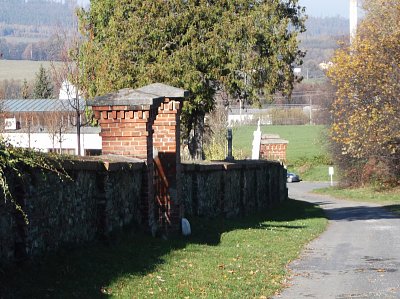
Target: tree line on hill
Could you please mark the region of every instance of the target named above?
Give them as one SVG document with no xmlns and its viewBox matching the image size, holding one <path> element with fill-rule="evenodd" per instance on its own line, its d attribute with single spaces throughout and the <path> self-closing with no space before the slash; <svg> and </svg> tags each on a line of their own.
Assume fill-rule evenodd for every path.
<svg viewBox="0 0 400 299">
<path fill-rule="evenodd" d="M 342 17 L 338 16 L 334 17 L 315 17 L 309 16 L 306 22 L 307 31 L 301 35 L 301 38 L 306 38 L 320 36 L 345 36 L 349 34 L 349 19 Z"/>
<path fill-rule="evenodd" d="M 325 78 L 324 71 L 319 67 L 320 63 L 327 62 L 331 59 L 335 50 L 339 47 L 339 42 L 349 40 L 349 20 L 338 16 L 336 17 L 325 17 L 323 18 L 309 17 L 306 22 L 306 26 L 307 30 L 299 37 L 301 42 L 300 47 L 306 51 L 306 55 L 303 60 L 304 62 L 302 66 L 302 74 L 304 78 L 315 79 Z"/>
<path fill-rule="evenodd" d="M 31 0 L 27 2 L 24 0 L 3 1 L 0 13 L 0 52 L 3 55 L 3 59 L 18 60 L 53 60 L 55 51 L 56 39 L 53 35 L 61 29 L 67 31 L 76 28 L 76 20 L 75 13 L 77 5 L 77 0 L 56 1 L 42 0 Z M 337 40 L 345 38 L 348 36 L 349 21 L 339 16 L 322 18 L 314 17 L 309 17 L 305 24 L 307 31 L 299 35 L 301 49 L 305 50 L 307 54 L 304 59 L 303 70 L 303 76 L 311 78 L 319 78 L 323 76 L 323 72 L 319 69 L 318 64 L 324 61 L 328 61 L 337 47 Z M 33 41 L 25 41 L 28 39 L 33 39 Z"/>
<path fill-rule="evenodd" d="M 27 0 L 4 0 L 1 2 L 0 19 L 0 23 L 7 25 L 12 25 L 16 24 L 20 25 L 41 27 L 40 26 L 60 26 L 70 27 L 74 25 L 74 11 L 77 6 L 77 0 L 66 0 L 62 2 L 57 1 L 35 0 L 25 1 Z M 12 27 L 11 32 L 12 34 Z"/>
<path fill-rule="evenodd" d="M 33 60 L 38 61 L 57 60 L 60 49 L 59 45 L 60 41 L 56 36 L 60 32 L 76 30 L 76 16 L 77 0 L 56 1 L 36 0 L 25 1 L 25 0 L 11 0 L 9 1 L 2 1 L 2 7 L 0 11 L 0 53 L 2 59 L 15 60 Z"/>
<path fill-rule="evenodd" d="M 55 35 L 50 38 L 46 40 L 42 41 L 34 42 L 9 42 L 4 38 L 0 38 L 0 51 L 1 59 L 12 60 L 22 60 L 45 61 L 55 61 L 59 60 L 60 49 L 62 48 L 62 41 L 60 41 L 59 36 Z"/>
</svg>

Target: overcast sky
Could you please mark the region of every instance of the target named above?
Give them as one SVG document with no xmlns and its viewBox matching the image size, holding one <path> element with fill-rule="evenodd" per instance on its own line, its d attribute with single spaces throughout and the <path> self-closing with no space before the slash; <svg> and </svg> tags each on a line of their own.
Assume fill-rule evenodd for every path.
<svg viewBox="0 0 400 299">
<path fill-rule="evenodd" d="M 313 16 L 318 17 L 335 16 L 339 15 L 343 17 L 348 18 L 349 12 L 349 0 L 300 0 L 300 5 L 305 6 L 306 8 L 307 14 Z M 79 4 L 85 5 L 89 4 L 89 0 L 78 0 Z"/>
</svg>

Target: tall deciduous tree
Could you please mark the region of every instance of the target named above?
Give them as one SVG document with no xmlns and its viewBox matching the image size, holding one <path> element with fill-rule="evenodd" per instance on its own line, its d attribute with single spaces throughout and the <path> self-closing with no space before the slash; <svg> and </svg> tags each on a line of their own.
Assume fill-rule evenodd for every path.
<svg viewBox="0 0 400 299">
<path fill-rule="evenodd" d="M 189 133 L 192 129 L 191 155 L 198 158 L 202 156 L 201 144 L 205 114 L 214 109 L 214 96 L 219 87 L 250 102 L 257 102 L 260 95 L 269 96 L 279 91 L 290 94 L 294 79 L 292 64 L 300 64 L 304 54 L 298 49 L 297 34 L 304 30 L 303 8 L 298 5 L 298 0 L 281 1 L 277 0 L 257 1 L 243 0 L 198 1 L 165 0 L 144 1 L 140 0 L 93 0 L 89 11 L 80 10 L 80 24 L 87 41 L 82 46 L 80 59 L 84 67 L 82 78 L 90 97 L 126 87 L 135 87 L 154 82 L 162 82 L 190 90 L 191 96 L 184 106 L 183 120 L 186 130 L 183 135 L 189 137 Z"/>
<path fill-rule="evenodd" d="M 41 65 L 35 79 L 33 95 L 35 99 L 44 99 L 51 98 L 53 95 L 53 87 L 49 76 L 45 68 Z"/>
<path fill-rule="evenodd" d="M 399 98 L 400 90 L 400 5 L 399 1 L 374 0 L 365 0 L 366 17 L 359 27 L 357 35 L 352 44 L 337 51 L 333 60 L 334 66 L 329 70 L 328 75 L 338 90 L 337 99 L 333 105 L 333 123 L 331 129 L 331 135 L 339 165 L 341 165 L 348 180 L 364 181 L 370 179 L 399 184 L 399 178 L 400 102 Z"/>
<path fill-rule="evenodd" d="M 61 32 L 57 35 L 59 42 L 58 48 L 55 52 L 58 60 L 57 62 L 53 61 L 51 63 L 52 73 L 55 80 L 63 92 L 63 100 L 67 100 L 67 107 L 63 107 L 74 111 L 74 117 L 71 118 L 71 125 L 76 126 L 77 148 L 77 155 L 81 155 L 81 128 L 89 123 L 86 120 L 84 100 L 82 98 L 82 92 L 83 86 L 81 83 L 81 78 L 80 73 L 82 69 L 79 59 L 78 60 L 81 40 L 76 31 L 69 34 L 66 32 Z"/>
</svg>

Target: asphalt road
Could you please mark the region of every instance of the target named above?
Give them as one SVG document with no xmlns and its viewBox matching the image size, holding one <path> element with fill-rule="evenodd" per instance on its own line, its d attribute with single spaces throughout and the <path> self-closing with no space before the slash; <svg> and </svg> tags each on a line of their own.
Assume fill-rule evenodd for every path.
<svg viewBox="0 0 400 299">
<path fill-rule="evenodd" d="M 327 186 L 327 184 L 303 182 L 288 184 L 290 197 L 296 199 L 315 203 L 325 210 L 327 216 L 330 221 L 327 230 L 318 238 L 306 246 L 299 259 L 289 264 L 291 276 L 287 283 L 287 287 L 276 299 L 316 298 L 320 299 L 331 298 L 400 298 L 400 219 L 386 210 L 374 204 L 362 203 L 339 200 L 324 196 L 309 193 L 312 189 Z"/>
</svg>

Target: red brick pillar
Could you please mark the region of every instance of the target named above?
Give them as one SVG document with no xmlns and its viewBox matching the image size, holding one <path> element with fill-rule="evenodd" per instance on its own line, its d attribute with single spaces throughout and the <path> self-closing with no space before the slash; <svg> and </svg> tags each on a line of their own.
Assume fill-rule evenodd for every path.
<svg viewBox="0 0 400 299">
<path fill-rule="evenodd" d="M 102 146 L 102 154 L 105 155 L 109 154 L 120 155 L 142 159 L 146 162 L 146 168 L 144 171 L 144 180 L 142 195 L 142 204 L 141 211 L 143 219 L 142 223 L 149 226 L 152 231 L 154 228 L 154 199 L 153 176 L 154 171 L 153 156 L 153 124 L 156 118 L 157 110 L 164 98 L 156 95 L 141 92 L 131 89 L 124 89 L 117 92 L 98 97 L 89 103 L 101 128 Z"/>
<path fill-rule="evenodd" d="M 93 107 L 94 115 L 101 127 L 102 147 L 102 154 L 106 155 L 109 154 L 119 155 L 138 158 L 141 159 L 147 159 L 149 155 L 148 148 L 152 148 L 152 124 L 155 118 L 155 110 L 135 110 L 128 106 L 120 106 L 110 105 L 108 106 L 101 106 Z"/>
<path fill-rule="evenodd" d="M 166 180 L 168 187 L 165 195 L 160 194 L 161 202 L 166 207 L 166 213 L 159 216 L 159 223 L 160 227 L 166 234 L 169 231 L 178 231 L 180 227 L 180 220 L 183 215 L 183 206 L 180 201 L 181 187 L 181 170 L 180 147 L 180 118 L 182 102 L 188 95 L 187 91 L 163 84 L 157 83 L 143 87 L 138 90 L 162 96 L 164 99 L 158 109 L 156 119 L 153 125 L 154 132 L 153 137 L 153 145 L 158 154 L 158 159 L 156 162 L 156 166 L 161 168 Z M 159 190 L 159 186 L 156 186 L 155 190 Z M 164 209 L 162 206 L 160 211 Z"/>
<path fill-rule="evenodd" d="M 155 121 L 153 125 L 154 132 L 153 139 L 154 148 L 158 153 L 159 160 L 168 182 L 169 214 L 169 227 L 165 228 L 176 232 L 180 227 L 180 220 L 182 216 L 181 208 L 179 200 L 180 196 L 180 177 L 181 173 L 180 148 L 180 120 L 181 102 L 171 99 L 165 98 L 163 102 L 158 109 L 158 113 Z"/>
<path fill-rule="evenodd" d="M 286 161 L 286 153 L 288 141 L 280 138 L 279 135 L 269 134 L 265 134 L 267 135 L 262 135 L 260 149 L 260 158 L 263 159 L 274 160 L 278 160 L 284 162 Z"/>
</svg>

